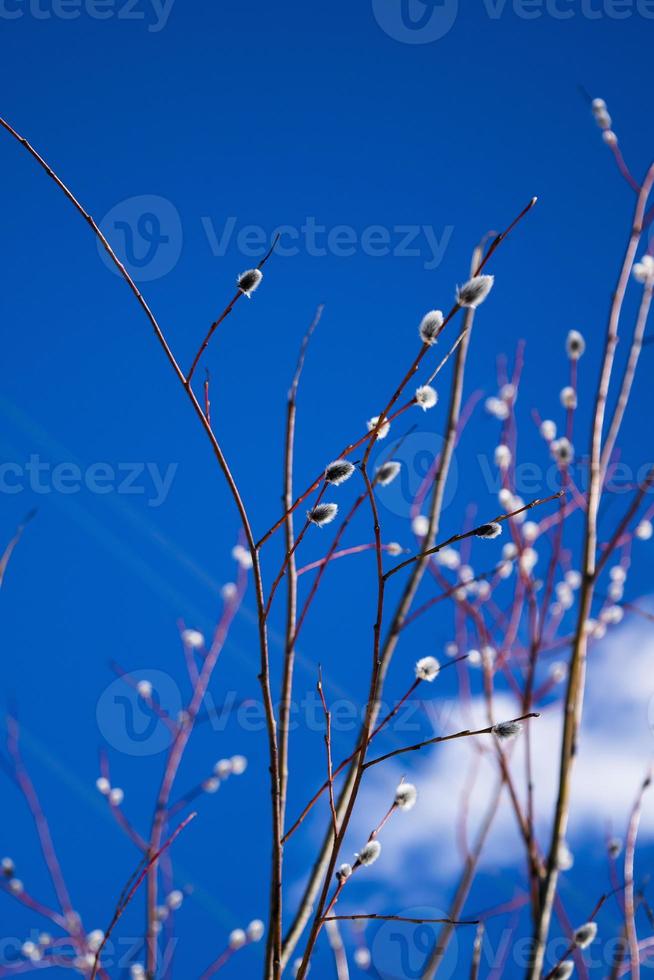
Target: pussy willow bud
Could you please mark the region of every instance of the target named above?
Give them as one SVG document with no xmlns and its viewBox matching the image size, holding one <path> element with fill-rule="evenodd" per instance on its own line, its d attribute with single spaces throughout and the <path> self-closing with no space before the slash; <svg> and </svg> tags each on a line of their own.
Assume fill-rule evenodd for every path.
<svg viewBox="0 0 654 980">
<path fill-rule="evenodd" d="M 463 307 L 476 308 L 486 299 L 494 284 L 494 277 L 489 275 L 479 275 L 472 278 L 462 286 L 458 287 L 456 297 L 458 304 Z"/>
<path fill-rule="evenodd" d="M 238 278 L 237 283 L 238 287 L 243 294 L 249 298 L 251 297 L 253 293 L 259 286 L 263 277 L 263 273 L 258 269 L 254 268 L 243 272 Z"/>
</svg>

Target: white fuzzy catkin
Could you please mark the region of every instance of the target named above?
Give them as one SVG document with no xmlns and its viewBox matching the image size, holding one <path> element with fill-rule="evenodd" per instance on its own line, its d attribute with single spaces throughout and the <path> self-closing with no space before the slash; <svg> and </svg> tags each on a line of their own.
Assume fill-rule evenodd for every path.
<svg viewBox="0 0 654 980">
<path fill-rule="evenodd" d="M 21 952 L 24 957 L 34 963 L 39 962 L 42 958 L 42 952 L 33 941 L 28 940 L 22 944 Z"/>
<path fill-rule="evenodd" d="M 205 643 L 205 639 L 203 635 L 200 631 L 193 629 L 184 629 L 181 635 L 183 643 L 191 649 L 201 649 Z"/>
<path fill-rule="evenodd" d="M 232 930 L 229 936 L 229 945 L 230 949 L 235 950 L 240 949 L 247 941 L 247 937 L 245 931 L 242 929 L 238 928 L 233 930 Z"/>
<path fill-rule="evenodd" d="M 632 271 L 633 276 L 636 281 L 644 285 L 651 285 L 654 281 L 654 256 L 646 253 L 638 263 L 634 264 Z"/>
<path fill-rule="evenodd" d="M 253 919 L 247 927 L 246 933 L 248 941 L 253 942 L 259 942 L 262 938 L 264 934 L 265 928 L 263 921 L 259 919 Z"/>
<path fill-rule="evenodd" d="M 392 556 L 398 556 L 404 553 L 404 548 L 397 542 L 390 542 L 386 547 L 387 553 Z"/>
<path fill-rule="evenodd" d="M 597 124 L 602 130 L 610 130 L 612 122 L 611 118 L 608 112 L 606 104 L 604 100 L 600 98 L 595 98 L 592 102 L 591 106 L 594 117 Z"/>
<path fill-rule="evenodd" d="M 419 327 L 419 335 L 424 344 L 432 345 L 436 342 L 439 334 L 443 326 L 444 318 L 442 311 L 438 310 L 432 310 L 425 315 L 422 320 Z"/>
<path fill-rule="evenodd" d="M 378 858 L 381 852 L 381 845 L 377 840 L 373 840 L 367 842 L 360 853 L 356 854 L 357 861 L 360 865 L 369 866 L 373 864 Z"/>
<path fill-rule="evenodd" d="M 556 967 L 552 973 L 552 980 L 569 980 L 574 970 L 574 962 L 568 959 L 564 961 Z"/>
<path fill-rule="evenodd" d="M 512 455 L 510 448 L 505 444 L 501 444 L 495 447 L 494 458 L 495 464 L 500 470 L 504 471 L 511 465 Z"/>
<path fill-rule="evenodd" d="M 174 911 L 178 910 L 182 906 L 184 899 L 184 893 L 178 889 L 173 889 L 168 895 L 166 901 L 168 908 Z"/>
<path fill-rule="evenodd" d="M 434 559 L 436 563 L 450 570 L 455 570 L 461 565 L 461 560 L 459 552 L 455 549 L 451 547 L 446 547 L 434 555 Z"/>
<path fill-rule="evenodd" d="M 0 864 L 0 868 L 4 876 L 10 878 L 14 876 L 15 870 L 15 865 L 13 860 L 8 857 L 4 857 Z"/>
<path fill-rule="evenodd" d="M 109 801 L 112 806 L 117 807 L 121 806 L 121 805 L 124 800 L 124 791 L 120 788 L 111 788 L 109 795 Z"/>
<path fill-rule="evenodd" d="M 390 422 L 386 419 L 379 428 L 376 434 L 376 439 L 379 440 L 384 439 L 388 436 L 390 429 Z M 373 416 L 366 423 L 368 431 L 371 432 L 375 429 L 379 421 L 380 416 Z"/>
<path fill-rule="evenodd" d="M 240 274 L 237 280 L 237 284 L 240 291 L 249 299 L 259 286 L 263 278 L 263 274 L 260 269 L 253 268 Z"/>
<path fill-rule="evenodd" d="M 550 442 L 556 438 L 557 430 L 556 423 L 553 421 L 548 419 L 542 421 L 540 425 L 540 432 L 544 439 Z"/>
<path fill-rule="evenodd" d="M 522 723 L 515 721 L 506 721 L 494 725 L 492 729 L 493 733 L 501 740 L 508 740 L 514 738 L 522 732 Z"/>
<path fill-rule="evenodd" d="M 391 460 L 381 464 L 377 469 L 375 475 L 375 482 L 382 486 L 386 486 L 393 482 L 399 474 L 401 469 L 401 465 L 399 462 Z"/>
<path fill-rule="evenodd" d="M 367 947 L 358 947 L 354 953 L 354 963 L 362 970 L 368 970 L 371 964 L 371 954 Z"/>
<path fill-rule="evenodd" d="M 456 297 L 458 304 L 463 307 L 476 308 L 486 299 L 494 284 L 494 277 L 489 275 L 479 275 L 470 279 L 463 285 L 458 287 Z"/>
<path fill-rule="evenodd" d="M 475 531 L 475 536 L 486 539 L 493 539 L 502 534 L 502 528 L 500 524 L 496 522 L 492 522 L 479 526 Z"/>
<path fill-rule="evenodd" d="M 408 783 L 401 783 L 396 790 L 394 801 L 396 808 L 407 811 L 413 808 L 417 800 L 417 790 L 414 784 Z"/>
<path fill-rule="evenodd" d="M 560 400 L 563 407 L 567 409 L 576 409 L 578 404 L 577 399 L 577 394 L 575 390 L 572 386 L 565 386 L 560 393 Z"/>
<path fill-rule="evenodd" d="M 151 699 L 153 691 L 152 683 L 146 680 L 140 680 L 137 685 L 137 691 L 140 697 L 146 701 Z"/>
<path fill-rule="evenodd" d="M 585 949 L 593 942 L 596 937 L 598 929 L 597 924 L 593 921 L 589 921 L 576 929 L 574 933 L 574 940 L 575 944 L 578 948 Z"/>
<path fill-rule="evenodd" d="M 89 948 L 92 952 L 97 952 L 101 945 L 105 937 L 104 931 L 100 929 L 94 929 L 86 937 L 86 941 Z"/>
<path fill-rule="evenodd" d="M 574 857 L 566 841 L 562 841 L 559 846 L 557 853 L 557 865 L 560 871 L 569 871 L 574 865 Z"/>
<path fill-rule="evenodd" d="M 583 335 L 578 330 L 570 330 L 567 336 L 566 343 L 566 351 L 570 360 L 578 360 L 584 353 L 586 345 Z"/>
<path fill-rule="evenodd" d="M 488 413 L 500 421 L 505 421 L 509 416 L 510 412 L 508 404 L 498 397 L 492 396 L 485 400 L 485 408 Z"/>
<path fill-rule="evenodd" d="M 654 531 L 652 523 L 648 520 L 642 520 L 637 526 L 634 533 L 636 538 L 643 541 L 651 539 Z"/>
<path fill-rule="evenodd" d="M 327 483 L 338 486 L 343 483 L 351 477 L 354 472 L 355 468 L 353 464 L 346 460 L 335 460 L 328 465 L 325 470 L 324 478 Z"/>
<path fill-rule="evenodd" d="M 242 775 L 246 771 L 247 765 L 247 758 L 242 755 L 233 755 L 231 759 L 232 774 L 236 776 Z"/>
<path fill-rule="evenodd" d="M 96 788 L 102 795 L 107 796 L 109 795 L 111 788 L 110 782 L 106 777 L 100 776 L 96 781 Z"/>
<path fill-rule="evenodd" d="M 339 881 L 344 881 L 348 879 L 352 874 L 352 866 L 348 863 L 342 863 L 336 872 L 336 876 Z"/>
<path fill-rule="evenodd" d="M 334 503 L 319 503 L 306 513 L 309 521 L 318 527 L 322 527 L 332 522 L 338 514 L 338 505 Z"/>
<path fill-rule="evenodd" d="M 554 440 L 551 444 L 551 451 L 554 458 L 563 465 L 570 464 L 574 458 L 574 449 L 569 440 L 565 437 Z"/>
<path fill-rule="evenodd" d="M 418 660 L 415 666 L 415 674 L 416 678 L 432 683 L 440 671 L 440 665 L 437 659 L 431 655 Z"/>
<path fill-rule="evenodd" d="M 247 570 L 251 569 L 253 563 L 250 551 L 241 544 L 237 544 L 232 550 L 231 554 L 234 560 L 239 564 L 242 569 Z"/>
<path fill-rule="evenodd" d="M 531 573 L 538 560 L 538 555 L 534 548 L 528 547 L 523 550 L 523 551 L 519 559 L 520 570 L 527 574 Z"/>
<path fill-rule="evenodd" d="M 413 518 L 411 526 L 413 533 L 420 538 L 424 538 L 427 534 L 429 530 L 429 520 L 426 515 L 418 514 Z"/>
<path fill-rule="evenodd" d="M 429 385 L 423 385 L 416 389 L 415 396 L 417 405 L 426 411 L 434 407 L 437 403 L 438 399 L 438 395 L 435 389 Z"/>
</svg>

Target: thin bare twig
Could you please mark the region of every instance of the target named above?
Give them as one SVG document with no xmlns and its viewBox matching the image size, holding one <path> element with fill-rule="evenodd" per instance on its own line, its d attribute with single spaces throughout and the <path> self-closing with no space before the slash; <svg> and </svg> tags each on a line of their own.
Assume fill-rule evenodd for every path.
<svg viewBox="0 0 654 980">
<path fill-rule="evenodd" d="M 503 513 L 489 521 L 477 526 L 469 531 L 458 533 L 439 543 L 400 563 L 385 573 L 386 580 L 404 568 L 442 550 L 447 547 L 457 542 L 480 534 L 491 523 L 502 523 L 533 508 L 550 502 L 561 497 L 565 491 L 561 490 L 545 498 L 536 499 L 517 509 L 507 513 Z"/>
<path fill-rule="evenodd" d="M 395 915 L 388 915 L 369 913 L 367 914 L 360 914 L 333 916 L 326 917 L 324 921 L 336 921 L 353 920 L 351 921 L 366 920 L 395 921 L 417 924 L 425 924 L 429 923 L 438 924 L 446 924 L 456 926 L 478 925 L 479 920 L 463 920 L 457 921 L 446 918 L 414 918 Z"/>
<path fill-rule="evenodd" d="M 364 764 L 364 770 L 396 756 L 410 752 L 418 751 L 427 746 L 455 740 L 461 738 L 494 733 L 494 727 L 492 725 L 481 729 L 475 730 L 466 729 L 450 735 L 434 737 L 412 745 L 393 750 L 383 755 L 368 761 Z M 518 722 L 532 718 L 540 717 L 540 713 L 536 712 L 530 712 L 510 720 L 514 722 Z"/>
<path fill-rule="evenodd" d="M 189 370 L 186 380 L 187 386 L 190 386 L 195 371 L 203 354 L 206 350 L 216 330 L 232 311 L 237 302 L 244 294 L 243 290 L 239 289 L 220 315 L 211 325 L 200 347 L 197 352 Z M 273 252 L 279 239 L 279 235 L 277 235 L 268 251 L 261 260 L 256 268 L 260 269 L 263 268 Z"/>
<path fill-rule="evenodd" d="M 464 374 L 472 331 L 468 331 L 457 351 L 445 428 L 445 439 L 433 479 L 433 488 L 428 512 L 429 526 L 425 540 L 428 546 L 435 543 L 447 480 L 453 455 L 461 413 Z M 330 827 L 324 839 L 296 913 L 284 941 L 282 956 L 282 966 L 287 964 L 311 915 L 321 883 L 329 862 L 334 838 Z M 385 678 L 398 643 L 402 626 L 408 614 L 425 572 L 429 559 L 425 558 L 413 566 L 392 617 L 381 652 L 377 698 L 373 718 L 377 717 L 379 701 Z M 357 764 L 353 757 L 337 806 L 337 813 L 339 818 L 345 813 L 350 801 L 357 777 Z M 481 246 L 477 246 L 472 256 L 471 271 L 477 268 L 481 260 Z M 471 325 L 475 316 L 475 309 L 471 308 L 466 310 L 464 325 Z M 367 737 L 365 723 L 362 727 L 357 743 L 357 751 L 362 739 Z"/>
<path fill-rule="evenodd" d="M 0 124 L 33 158 L 58 187 L 90 227 L 131 291 L 146 316 L 165 355 L 178 380 L 183 387 L 209 440 L 238 512 L 252 560 L 257 608 L 260 655 L 260 682 L 264 704 L 270 763 L 270 782 L 273 844 L 271 882 L 271 910 L 269 927 L 274 937 L 274 949 L 273 980 L 279 978 L 282 939 L 281 928 L 281 894 L 282 862 L 279 797 L 279 762 L 276 720 L 270 684 L 270 668 L 263 583 L 258 553 L 246 509 L 234 478 L 220 445 L 199 402 L 172 352 L 158 322 L 134 281 L 100 229 L 97 223 L 39 153 L 7 121 L 0 117 Z M 148 971 L 153 974 L 156 967 L 157 948 L 153 938 L 154 924 L 150 923 L 148 949 Z"/>
<path fill-rule="evenodd" d="M 100 962 L 101 954 L 118 922 L 146 877 L 161 856 L 174 842 L 179 835 L 198 814 L 192 813 L 182 822 L 165 842 L 149 859 L 124 898 L 118 904 L 111 921 L 104 934 L 103 939 L 95 955 L 95 960 L 92 970 L 90 980 L 94 980 L 97 974 Z"/>
<path fill-rule="evenodd" d="M 317 686 L 318 693 L 322 704 L 326 725 L 326 729 L 324 738 L 326 747 L 327 767 L 328 778 L 327 778 L 330 808 L 334 835 L 336 837 L 338 833 L 338 822 L 335 807 L 333 785 L 333 770 L 331 746 L 331 715 L 328 709 L 324 693 L 322 682 L 322 672 L 320 671 Z"/>
<path fill-rule="evenodd" d="M 565 701 L 563 737 L 561 747 L 557 800 L 548 855 L 546 876 L 541 889 L 541 899 L 534 931 L 534 952 L 526 980 L 537 980 L 542 972 L 545 948 L 558 881 L 558 853 L 567 828 L 570 803 L 571 781 L 583 708 L 587 643 L 587 621 L 591 611 L 596 575 L 597 523 L 602 491 L 602 437 L 609 387 L 613 369 L 619 324 L 624 298 L 642 233 L 645 208 L 654 180 L 654 163 L 648 172 L 638 196 L 629 237 L 609 314 L 604 355 L 594 408 L 590 445 L 590 481 L 585 521 L 581 587 L 577 623 L 572 648 Z"/>
</svg>

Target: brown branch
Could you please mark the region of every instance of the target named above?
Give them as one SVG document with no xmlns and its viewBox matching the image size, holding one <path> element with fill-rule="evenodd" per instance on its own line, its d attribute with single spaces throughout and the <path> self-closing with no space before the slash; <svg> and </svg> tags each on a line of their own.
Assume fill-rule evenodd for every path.
<svg viewBox="0 0 654 980">
<path fill-rule="evenodd" d="M 247 512 L 236 483 L 221 447 L 196 397 L 177 362 L 158 322 L 134 281 L 95 221 L 51 168 L 26 139 L 18 134 L 9 123 L 0 117 L 0 124 L 37 162 L 58 187 L 90 227 L 115 265 L 145 314 L 166 357 L 180 383 L 186 392 L 194 411 L 205 431 L 238 511 L 252 559 L 257 607 L 260 654 L 260 672 L 259 677 L 265 709 L 270 765 L 273 852 L 272 860 L 270 929 L 275 933 L 275 958 L 273 980 L 280 976 L 281 930 L 281 886 L 282 864 L 279 800 L 279 763 L 276 720 L 270 685 L 270 670 L 263 583 L 259 558 Z M 152 974 L 156 966 L 156 943 L 151 941 L 148 945 L 148 969 Z"/>
<path fill-rule="evenodd" d="M 629 399 L 643 343 L 644 334 L 651 306 L 653 288 L 652 284 L 646 284 L 644 287 L 627 364 L 624 369 L 622 384 L 602 453 L 601 460 L 602 469 L 605 475 L 620 430 Z"/>
<path fill-rule="evenodd" d="M 328 940 L 333 953 L 337 980 L 349 980 L 349 970 L 347 960 L 347 956 L 338 925 L 337 921 L 333 917 L 325 921 Z"/>
<path fill-rule="evenodd" d="M 13 553 L 22 536 L 24 530 L 28 523 L 32 520 L 37 511 L 31 511 L 24 519 L 18 527 L 14 536 L 6 547 L 4 552 L 0 558 L 0 587 L 2 586 L 7 567 Z"/>
<path fill-rule="evenodd" d="M 434 744 L 451 741 L 462 738 L 487 734 L 492 734 L 495 726 L 490 726 L 476 730 L 472 730 L 466 729 L 450 735 L 434 737 L 413 745 L 400 748 L 368 761 L 364 765 L 364 769 L 371 767 L 393 757 L 410 752 L 418 751 L 427 746 Z M 519 722 L 527 719 L 540 717 L 540 713 L 536 712 L 530 712 L 511 720 L 515 722 Z"/>
<path fill-rule="evenodd" d="M 537 980 L 542 972 L 544 955 L 558 881 L 558 851 L 567 830 L 573 765 L 576 754 L 583 707 L 587 645 L 586 623 L 592 608 L 596 568 L 597 523 L 602 491 L 602 436 L 608 395 L 618 337 L 619 322 L 625 295 L 642 232 L 645 208 L 654 180 L 654 164 L 649 170 L 638 197 L 629 238 L 609 313 L 604 354 L 595 403 L 590 442 L 590 480 L 585 521 L 581 587 L 577 622 L 572 648 L 565 701 L 563 736 L 561 746 L 558 792 L 547 863 L 547 873 L 541 889 L 541 900 L 534 931 L 534 952 L 526 980 Z"/>
<path fill-rule="evenodd" d="M 641 786 L 631 813 L 625 847 L 624 871 L 625 877 L 625 898 L 624 902 L 625 922 L 625 930 L 629 951 L 631 977 L 635 980 L 640 980 L 640 959 L 636 926 L 634 894 L 634 861 L 637 837 L 642 810 L 644 794 L 651 784 L 652 776 L 650 770 Z"/>
<path fill-rule="evenodd" d="M 367 463 L 381 427 L 387 422 L 391 422 L 399 412 L 391 416 L 389 413 L 400 397 L 406 386 L 417 371 L 420 364 L 430 349 L 430 345 L 423 344 L 421 348 L 384 410 L 379 416 L 375 427 L 362 438 L 346 447 L 337 458 L 344 458 L 361 445 L 368 442 L 363 461 Z M 483 258 L 479 257 L 479 250 L 475 250 L 476 259 L 471 270 L 471 276 L 479 275 L 499 246 L 533 207 L 537 200 L 535 196 L 504 231 L 496 236 Z M 257 543 L 257 547 L 261 547 L 287 518 L 285 513 L 263 536 Z M 320 484 L 322 472 L 310 486 L 292 505 L 292 511 Z M 439 336 L 462 307 L 456 302 L 445 318 L 439 332 Z M 466 309 L 466 317 L 471 325 L 474 316 L 474 310 Z M 411 399 L 408 405 L 414 404 L 416 399 Z M 463 335 L 468 332 L 464 326 Z"/>
<path fill-rule="evenodd" d="M 480 920 L 464 920 L 456 921 L 446 918 L 414 918 L 395 915 L 371 914 L 360 914 L 333 916 L 326 917 L 325 921 L 364 920 L 396 921 L 417 924 L 447 924 L 457 926 L 477 925 Z"/>
<path fill-rule="evenodd" d="M 192 813 L 181 823 L 173 833 L 158 850 L 155 854 L 150 857 L 124 899 L 119 903 L 108 927 L 105 931 L 103 939 L 95 955 L 95 960 L 92 970 L 90 980 L 94 980 L 98 970 L 102 951 L 106 945 L 116 925 L 146 877 L 164 852 L 169 848 L 179 835 L 198 814 Z"/>
<path fill-rule="evenodd" d="M 563 496 L 565 490 L 561 490 L 545 498 L 536 499 L 525 505 L 513 511 L 502 514 L 468 531 L 456 534 L 441 542 L 400 563 L 385 573 L 386 580 L 404 568 L 429 556 L 438 552 L 456 542 L 475 536 L 479 536 L 483 529 L 491 523 L 501 523 L 533 508 L 550 502 Z"/>
<path fill-rule="evenodd" d="M 200 347 L 197 352 L 189 370 L 186 380 L 187 386 L 190 386 L 193 375 L 203 354 L 209 345 L 214 333 L 232 311 L 238 301 L 245 293 L 239 288 L 234 296 L 220 315 L 211 325 Z M 272 244 L 269 250 L 256 267 L 261 270 L 272 254 L 279 238 L 278 234 Z"/>
<path fill-rule="evenodd" d="M 331 747 L 331 716 L 327 706 L 322 683 L 322 674 L 321 671 L 317 685 L 317 688 L 324 712 L 326 725 L 326 730 L 324 738 L 326 747 L 329 799 L 334 836 L 336 837 L 338 833 L 338 823 L 335 806 L 333 787 L 333 771 Z"/>
<path fill-rule="evenodd" d="M 294 555 L 294 530 L 292 513 L 288 513 L 286 519 L 286 550 L 290 557 L 288 570 L 284 662 L 279 713 L 280 793 L 280 830 L 284 829 L 288 775 L 289 727 L 295 655 L 297 607 L 297 570 Z M 297 409 L 297 394 L 309 342 L 321 319 L 323 307 L 319 307 L 302 340 L 295 372 L 287 397 L 286 431 L 285 436 L 283 501 L 287 512 L 292 501 L 295 424 Z"/>
<path fill-rule="evenodd" d="M 377 597 L 376 616 L 373 628 L 373 642 L 371 678 L 363 726 L 363 736 L 359 750 L 353 764 L 355 768 L 354 784 L 343 813 L 337 833 L 333 835 L 333 843 L 327 865 L 324 883 L 302 961 L 297 976 L 297 980 L 302 980 L 306 977 L 314 947 L 323 924 L 325 914 L 334 904 L 338 896 L 338 890 L 327 910 L 326 906 L 330 884 L 333 877 L 337 860 L 349 825 L 364 772 L 365 757 L 375 720 L 375 707 L 378 695 L 381 642 L 381 633 L 385 593 L 381 532 L 378 510 L 373 487 L 367 472 L 366 462 L 364 458 L 361 470 L 370 504 L 376 547 Z M 343 883 L 343 879 L 339 884 L 339 890 Z"/>
<path fill-rule="evenodd" d="M 471 335 L 469 330 L 457 351 L 445 429 L 445 438 L 435 475 L 429 510 L 429 526 L 425 540 L 425 544 L 432 545 L 437 535 L 445 488 L 456 442 L 461 409 L 465 368 Z M 427 567 L 428 559 L 424 558 L 413 566 L 393 615 L 381 652 L 377 698 L 372 717 L 376 718 L 385 677 L 395 652 L 403 624 L 408 614 Z M 321 882 L 328 866 L 333 840 L 333 835 L 330 827 L 323 841 L 321 849 L 315 862 L 295 916 L 284 941 L 282 957 L 282 965 L 287 964 L 311 915 Z M 346 811 L 356 782 L 357 766 L 353 758 L 336 808 L 339 817 Z M 477 268 L 481 259 L 481 245 L 473 253 L 471 271 Z M 471 325 L 475 317 L 475 310 L 471 308 L 465 311 L 464 325 Z M 363 724 L 357 744 L 367 735 Z"/>
</svg>

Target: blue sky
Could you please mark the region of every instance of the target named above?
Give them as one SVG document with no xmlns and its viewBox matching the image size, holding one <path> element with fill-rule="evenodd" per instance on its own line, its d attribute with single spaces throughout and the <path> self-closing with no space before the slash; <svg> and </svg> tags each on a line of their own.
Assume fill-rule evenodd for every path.
<svg viewBox="0 0 654 980">
<path fill-rule="evenodd" d="M 584 444 L 607 309 L 633 202 L 590 115 L 584 91 L 607 100 L 623 150 L 638 177 L 649 164 L 653 143 L 647 115 L 652 14 L 646 3 L 433 4 L 422 35 L 402 21 L 399 0 L 279 5 L 230 0 L 217 4 L 33 3 L 1 0 L 0 113 L 31 140 L 99 221 L 128 261 L 183 365 L 189 363 L 206 328 L 232 295 L 236 275 L 255 262 L 280 227 L 284 253 L 271 258 L 260 292 L 239 304 L 209 351 L 214 419 L 260 533 L 279 515 L 284 405 L 299 342 L 319 303 L 326 307 L 310 348 L 300 394 L 297 481 L 303 487 L 381 406 L 416 350 L 416 326 L 426 309 L 449 306 L 482 233 L 506 226 L 535 193 L 540 202 L 492 260 L 496 285 L 476 331 L 465 392 L 495 394 L 497 354 L 513 359 L 519 339 L 527 342 L 519 410 L 522 460 L 550 465 L 530 410 L 562 420 L 557 391 L 568 381 L 563 342 L 569 328 L 582 329 L 589 343 L 580 378 L 579 443 Z M 168 675 L 172 701 L 186 690 L 177 621 L 208 631 L 217 612 L 219 586 L 232 578 L 238 520 L 205 441 L 129 291 L 107 267 L 84 223 L 15 142 L 0 133 L 3 371 L 0 450 L 13 475 L 0 494 L 1 538 L 8 540 L 28 510 L 39 508 L 14 557 L 0 596 L 3 641 L 2 692 L 19 706 L 26 759 L 43 798 L 73 894 L 88 928 L 104 927 L 138 855 L 113 824 L 94 788 L 99 747 L 109 741 L 113 770 L 136 825 L 146 825 L 162 756 L 136 756 L 112 705 L 112 659 L 139 676 Z M 266 913 L 267 809 L 265 734 L 240 716 L 200 732 L 179 780 L 192 786 L 218 758 L 243 752 L 251 761 L 246 773 L 203 801 L 199 820 L 175 846 L 177 884 L 194 889 L 178 919 L 180 976 L 198 976 L 233 928 Z M 373 607 L 370 556 L 358 556 L 328 577 L 300 646 L 297 698 L 313 697 L 317 663 L 322 663 L 329 697 L 362 700 Z M 442 528 L 459 531 L 474 500 L 481 520 L 498 512 L 480 456 L 492 454 L 499 428 L 478 405 L 461 444 Z M 439 408 L 398 428 L 418 427 L 406 445 L 404 483 L 381 497 L 385 536 L 413 548 L 408 505 L 444 418 L 445 384 Z M 257 699 L 257 644 L 250 591 L 211 685 L 213 698 Z M 412 890 L 380 867 L 352 900 L 357 907 L 443 906 L 452 884 L 437 862 Z M 0 825 L 0 850 L 11 855 L 30 890 L 52 900 L 23 803 L 8 787 Z M 401 646 L 388 686 L 389 698 L 404 693 L 418 652 L 439 652 L 452 637 L 452 615 L 436 608 Z M 642 421 L 651 411 L 651 349 L 646 348 L 621 453 L 632 468 L 648 460 Z M 323 774 L 322 733 L 312 729 L 293 740 L 292 811 Z M 516 858 L 487 867 L 470 904 L 476 912 L 512 897 L 521 869 Z M 570 909 L 579 917 L 607 885 L 605 867 L 588 851 L 569 890 Z M 288 853 L 289 901 L 295 897 L 327 812 L 323 810 Z M 35 917 L 3 898 L 2 936 L 27 938 Z M 638 719 L 628 745 L 650 751 L 646 692 L 622 713 Z M 644 550 L 634 557 L 628 597 L 651 592 L 651 566 Z M 223 975 L 258 975 L 258 950 L 247 950 Z M 308 562 L 324 553 L 328 538 L 313 534 L 303 550 Z M 372 540 L 367 514 L 350 533 L 353 544 Z M 396 976 L 381 936 L 378 975 Z M 125 917 L 124 936 L 139 935 L 141 909 Z M 313 975 L 330 977 L 329 957 L 321 945 Z M 334 733 L 339 755 L 352 745 L 353 728 Z M 377 785 L 356 829 L 375 819 Z M 494 561 L 501 547 L 493 543 L 472 564 Z M 275 666 L 283 621 L 273 618 Z M 632 294 L 624 314 L 630 326 L 638 294 Z M 405 735 L 385 736 L 389 749 Z"/>
</svg>

